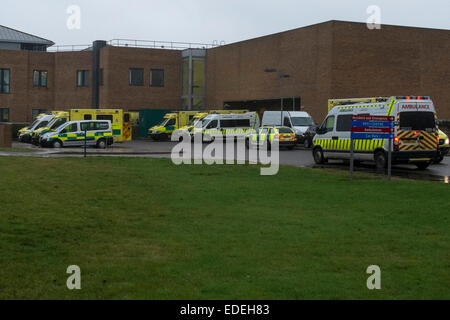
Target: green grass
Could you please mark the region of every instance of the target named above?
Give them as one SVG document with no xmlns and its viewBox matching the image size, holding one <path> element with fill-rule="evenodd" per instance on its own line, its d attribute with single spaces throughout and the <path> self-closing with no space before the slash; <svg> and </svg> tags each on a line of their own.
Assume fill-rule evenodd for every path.
<svg viewBox="0 0 450 320">
<path fill-rule="evenodd" d="M 14 147 L 10 148 L 4 147 L 0 147 L 0 152 L 32 152 L 41 151 L 39 150 L 27 148 L 20 148 Z"/>
<path fill-rule="evenodd" d="M 450 251 L 449 186 L 441 183 L 399 180 L 387 181 L 376 177 L 359 175 L 353 182 L 348 181 L 348 173 L 330 171 L 283 167 L 277 176 L 260 176 L 257 166 L 175 166 L 167 159 L 99 158 L 36 159 L 35 158 L 0 158 L 0 299 L 62 299 L 382 299 L 450 299 Z M 73 264 L 80 265 L 82 273 L 82 290 L 69 291 L 66 287 L 66 267 Z M 366 287 L 366 268 L 373 264 L 381 266 L 382 290 L 369 291 Z"/>
</svg>

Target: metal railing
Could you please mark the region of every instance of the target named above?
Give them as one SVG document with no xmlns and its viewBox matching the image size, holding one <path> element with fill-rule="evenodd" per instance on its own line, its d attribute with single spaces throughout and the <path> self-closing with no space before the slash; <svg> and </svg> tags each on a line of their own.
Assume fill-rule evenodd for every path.
<svg viewBox="0 0 450 320">
<path fill-rule="evenodd" d="M 164 49 L 174 50 L 197 49 L 208 49 L 220 46 L 225 45 L 225 41 L 214 41 L 211 44 L 199 43 L 165 41 L 147 40 L 121 39 L 115 39 L 107 41 L 107 45 L 118 47 L 143 48 Z M 83 51 L 92 49 L 92 45 L 57 45 L 48 48 L 47 51 L 50 52 Z"/>
<path fill-rule="evenodd" d="M 80 51 L 84 51 L 88 50 L 93 46 L 91 45 L 58 45 L 50 47 L 47 50 L 47 52 L 61 52 Z"/>
<path fill-rule="evenodd" d="M 199 43 L 177 42 L 167 41 L 145 40 L 121 39 L 114 39 L 107 42 L 110 46 L 124 47 L 143 48 L 166 49 L 178 50 L 191 49 L 208 49 L 217 46 L 215 43 L 209 44 Z"/>
</svg>

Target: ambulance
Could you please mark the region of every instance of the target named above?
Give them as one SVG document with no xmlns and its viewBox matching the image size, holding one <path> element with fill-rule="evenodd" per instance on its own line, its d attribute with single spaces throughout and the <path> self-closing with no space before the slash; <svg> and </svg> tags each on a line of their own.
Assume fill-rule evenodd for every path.
<svg viewBox="0 0 450 320">
<path fill-rule="evenodd" d="M 56 113 L 54 113 L 54 118 L 44 127 L 38 129 L 33 132 L 31 139 L 32 144 L 37 145 L 39 145 L 42 135 L 50 131 L 53 131 L 61 125 L 68 121 L 69 121 L 69 112 L 60 111 Z"/>
<path fill-rule="evenodd" d="M 201 121 L 207 116 L 210 114 L 243 114 L 249 112 L 249 110 L 210 110 L 207 112 L 198 112 L 187 125 L 178 129 L 174 131 L 172 135 L 173 139 L 171 140 L 182 140 L 181 136 L 186 133 L 190 134 L 196 125 Z"/>
<path fill-rule="evenodd" d="M 81 120 L 108 120 L 111 122 L 112 126 L 114 142 L 121 142 L 131 140 L 131 119 L 130 115 L 124 114 L 123 109 L 71 109 L 70 112 L 70 121 Z"/>
<path fill-rule="evenodd" d="M 173 132 L 178 129 L 183 127 L 189 124 L 193 119 L 198 112 L 199 111 L 178 111 L 180 112 L 169 113 L 165 114 L 162 120 L 156 125 L 152 127 L 148 130 L 148 136 L 157 141 L 170 139 Z"/>
<path fill-rule="evenodd" d="M 102 149 L 114 143 L 112 124 L 110 120 L 84 120 L 82 121 L 70 121 L 58 127 L 55 131 L 51 131 L 43 134 L 41 142 L 43 147 L 49 147 L 58 148 L 74 146 L 92 145 Z"/>
<path fill-rule="evenodd" d="M 204 118 L 200 123 L 199 121 L 191 134 L 191 138 L 195 134 L 202 133 L 202 141 L 207 142 L 212 142 L 218 139 L 231 137 L 237 139 L 244 139 L 255 132 L 260 127 L 259 122 L 260 124 L 258 113 L 254 112 L 249 112 L 241 114 L 210 114 Z"/>
<path fill-rule="evenodd" d="M 51 120 L 55 118 L 53 114 L 42 114 L 44 115 L 39 115 L 33 123 L 28 127 L 24 128 L 19 131 L 19 141 L 22 142 L 31 143 L 32 137 L 34 131 L 41 128 L 46 127 Z"/>
<path fill-rule="evenodd" d="M 395 118 L 394 136 L 392 143 L 392 164 L 414 164 L 421 170 L 426 169 L 438 156 L 439 140 L 435 108 L 431 99 L 426 96 L 396 96 L 392 97 L 359 98 L 355 99 L 334 99 L 329 101 L 329 112 L 325 120 L 317 130 L 313 142 L 313 158 L 317 164 L 321 164 L 330 159 L 350 159 L 351 131 L 351 115 L 392 116 Z M 387 166 L 390 139 L 374 139 L 372 140 L 354 140 L 354 160 L 359 161 L 375 161 L 376 167 L 380 169 Z"/>
</svg>

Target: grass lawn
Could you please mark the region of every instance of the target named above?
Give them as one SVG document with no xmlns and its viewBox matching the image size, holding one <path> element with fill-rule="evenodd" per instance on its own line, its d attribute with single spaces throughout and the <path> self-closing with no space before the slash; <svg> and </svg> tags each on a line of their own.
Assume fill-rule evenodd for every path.
<svg viewBox="0 0 450 320">
<path fill-rule="evenodd" d="M 260 176 L 257 166 L 176 166 L 166 159 L 118 158 L 70 158 L 50 159 L 13 157 L 0 159 L 0 299 L 58 298 L 65 299 L 383 299 L 450 299 L 450 245 L 449 186 L 441 183 L 399 180 L 388 182 L 377 177 L 357 175 L 357 179 L 350 183 L 346 172 L 282 167 L 277 176 Z M 80 266 L 82 274 L 82 290 L 69 291 L 66 287 L 66 267 L 74 264 Z M 382 289 L 370 291 L 366 286 L 368 265 L 380 265 L 382 274 Z"/>
<path fill-rule="evenodd" d="M 25 152 L 23 153 L 29 152 L 33 152 L 40 151 L 42 150 L 38 150 L 29 148 L 20 148 L 14 147 L 10 148 L 4 147 L 0 147 L 0 152 Z"/>
</svg>

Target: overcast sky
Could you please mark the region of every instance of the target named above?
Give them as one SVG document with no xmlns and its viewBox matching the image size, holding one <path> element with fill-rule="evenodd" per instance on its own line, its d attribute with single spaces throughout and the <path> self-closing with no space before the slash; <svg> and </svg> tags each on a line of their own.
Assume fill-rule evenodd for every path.
<svg viewBox="0 0 450 320">
<path fill-rule="evenodd" d="M 215 40 L 229 43 L 287 30 L 330 20 L 340 20 L 365 22 L 369 16 L 366 12 L 369 5 L 378 5 L 381 10 L 381 24 L 389 24 L 450 29 L 450 0 L 126 0 L 1 0 L 0 24 L 49 39 L 60 45 L 90 44 L 93 40 L 132 39 L 211 43 Z M 66 11 L 70 5 L 78 5 L 81 11 L 81 29 L 69 30 L 67 26 L 69 15 Z"/>
</svg>

